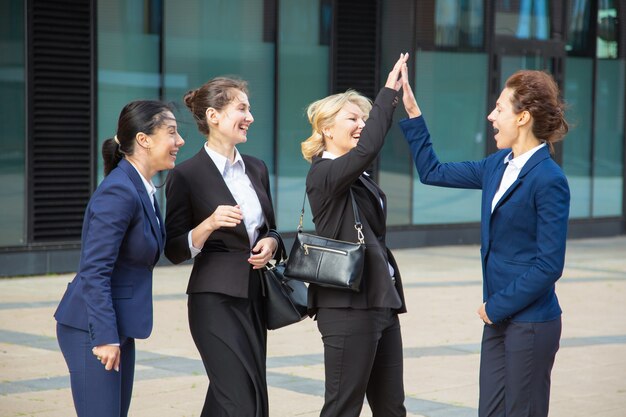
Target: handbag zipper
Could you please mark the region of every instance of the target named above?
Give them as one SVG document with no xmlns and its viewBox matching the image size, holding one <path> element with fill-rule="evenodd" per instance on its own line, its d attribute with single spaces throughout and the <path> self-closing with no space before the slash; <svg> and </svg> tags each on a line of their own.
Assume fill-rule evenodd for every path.
<svg viewBox="0 0 626 417">
<path fill-rule="evenodd" d="M 303 244 L 304 251 L 305 255 L 309 255 L 309 248 L 324 251 L 341 254 L 343 255 L 347 255 L 347 252 L 345 251 L 319 246 L 312 245 L 308 244 Z"/>
</svg>

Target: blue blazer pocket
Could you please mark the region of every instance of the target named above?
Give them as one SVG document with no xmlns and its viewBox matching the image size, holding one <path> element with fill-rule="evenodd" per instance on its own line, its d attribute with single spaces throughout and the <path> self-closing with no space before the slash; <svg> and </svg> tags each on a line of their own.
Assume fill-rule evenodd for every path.
<svg viewBox="0 0 626 417">
<path fill-rule="evenodd" d="M 128 299 L 133 297 L 133 286 L 131 285 L 124 285 L 122 286 L 112 286 L 111 290 L 112 298 L 115 299 Z"/>
</svg>

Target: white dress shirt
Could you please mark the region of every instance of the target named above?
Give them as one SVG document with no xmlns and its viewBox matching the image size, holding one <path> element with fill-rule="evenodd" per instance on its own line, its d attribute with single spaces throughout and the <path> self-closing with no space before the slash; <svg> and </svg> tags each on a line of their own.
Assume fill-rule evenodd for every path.
<svg viewBox="0 0 626 417">
<path fill-rule="evenodd" d="M 235 158 L 233 163 L 231 164 L 228 158 L 212 150 L 205 144 L 204 149 L 215 164 L 218 170 L 221 174 L 227 186 L 243 213 L 243 219 L 249 239 L 251 249 L 259 235 L 259 230 L 265 223 L 265 219 L 259 199 L 249 178 L 246 173 L 245 164 L 238 150 L 235 147 Z M 188 242 L 192 258 L 201 252 L 201 248 L 194 248 L 192 241 L 192 230 L 188 235 Z"/>
<path fill-rule="evenodd" d="M 498 202 L 505 193 L 516 180 L 523 167 L 533 154 L 546 145 L 544 142 L 526 152 L 523 154 L 513 158 L 513 152 L 510 152 L 504 159 L 503 163 L 507 165 L 498 189 L 492 201 L 491 213 L 493 211 Z"/>
</svg>

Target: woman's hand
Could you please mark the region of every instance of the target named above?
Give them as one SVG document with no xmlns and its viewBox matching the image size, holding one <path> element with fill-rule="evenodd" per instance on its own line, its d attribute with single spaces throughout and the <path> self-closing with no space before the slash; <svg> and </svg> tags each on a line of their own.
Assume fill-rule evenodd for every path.
<svg viewBox="0 0 626 417">
<path fill-rule="evenodd" d="M 410 119 L 411 118 L 417 117 L 422 114 L 414 96 L 412 89 L 409 83 L 408 74 L 408 70 L 405 64 L 401 69 L 401 76 L 403 95 L 403 103 L 406 111 Z"/>
<path fill-rule="evenodd" d="M 400 57 L 389 74 L 386 82 L 385 87 L 393 89 L 398 91 L 402 85 L 402 82 L 400 78 L 401 74 L 401 68 L 406 67 L 406 63 L 410 54 L 406 53 L 400 55 Z"/>
<path fill-rule="evenodd" d="M 486 303 L 483 303 L 479 308 L 477 311 L 478 314 L 480 318 L 485 324 L 489 324 L 489 325 L 493 324 L 492 322 L 487 315 L 486 310 Z"/>
<path fill-rule="evenodd" d="M 192 243 L 194 248 L 201 249 L 211 234 L 216 230 L 222 227 L 236 227 L 243 219 L 243 213 L 239 205 L 234 206 L 220 205 L 216 209 L 209 217 L 205 219 L 202 223 L 192 230 Z"/>
<path fill-rule="evenodd" d="M 248 260 L 249 263 L 253 265 L 253 269 L 260 269 L 264 267 L 271 259 L 278 246 L 277 241 L 272 237 L 267 237 L 258 241 L 256 245 L 252 249 L 253 254 Z"/>
<path fill-rule="evenodd" d="M 119 372 L 119 368 L 121 357 L 121 351 L 119 346 L 111 345 L 100 345 L 92 348 L 92 352 L 96 359 L 102 363 L 107 371 L 114 369 L 115 371 Z"/>
</svg>

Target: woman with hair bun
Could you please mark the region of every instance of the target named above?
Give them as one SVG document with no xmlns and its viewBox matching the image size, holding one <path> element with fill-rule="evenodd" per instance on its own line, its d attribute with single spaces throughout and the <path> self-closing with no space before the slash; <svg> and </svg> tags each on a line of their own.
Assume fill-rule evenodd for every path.
<svg viewBox="0 0 626 417">
<path fill-rule="evenodd" d="M 102 143 L 105 178 L 91 197 L 84 216 L 79 271 L 68 287 L 55 313 L 58 342 L 69 369 L 74 403 L 78 417 L 124 417 L 128 415 L 134 378 L 135 338 L 148 338 L 152 329 L 152 271 L 163 249 L 165 237 L 163 221 L 154 194 L 156 189 L 151 180 L 158 171 L 174 168 L 178 149 L 184 145 L 184 141 L 178 133 L 176 120 L 169 106 L 157 101 L 135 101 L 126 105 L 120 113 L 116 135 Z"/>
<path fill-rule="evenodd" d="M 185 95 L 184 101 L 196 120 L 198 129 L 206 141 L 197 154 L 179 165 L 169 173 L 166 183 L 167 208 L 166 221 L 167 238 L 164 255 L 176 265 L 193 257 L 194 263 L 187 289 L 189 327 L 209 378 L 209 385 L 201 416 L 265 417 L 269 415 L 266 376 L 266 350 L 267 328 L 262 299 L 261 270 L 270 260 L 277 249 L 276 226 L 270 191 L 268 168 L 260 159 L 240 154 L 236 146 L 248 140 L 248 131 L 254 119 L 251 113 L 246 81 L 218 76 Z"/>
<path fill-rule="evenodd" d="M 429 133 L 408 81 L 407 72 L 403 72 L 404 106 L 410 118 L 401 121 L 400 125 L 409 144 L 420 179 L 425 184 L 457 188 L 482 189 L 481 232 L 481 253 L 483 276 L 483 301 L 477 312 L 484 325 L 481 350 L 479 416 L 538 417 L 548 416 L 551 372 L 561 335 L 561 310 L 555 291 L 555 282 L 563 275 L 570 197 L 568 182 L 562 170 L 550 156 L 554 143 L 562 139 L 569 129 L 564 116 L 564 104 L 560 98 L 558 86 L 550 75 L 542 71 L 522 70 L 508 78 L 492 112 L 487 117 L 494 129 L 496 145 L 499 151 L 479 161 L 440 163 L 433 149 Z"/>
</svg>

